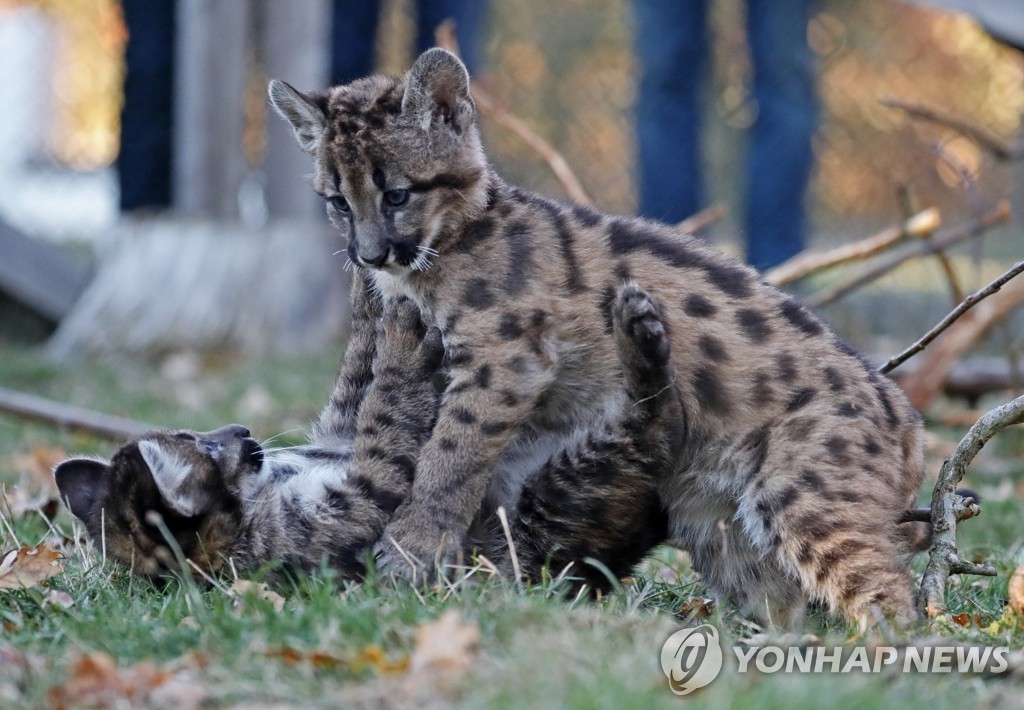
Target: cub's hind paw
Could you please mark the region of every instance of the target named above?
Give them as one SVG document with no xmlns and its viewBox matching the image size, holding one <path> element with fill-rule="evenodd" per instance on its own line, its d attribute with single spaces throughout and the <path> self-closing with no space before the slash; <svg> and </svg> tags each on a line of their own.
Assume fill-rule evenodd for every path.
<svg viewBox="0 0 1024 710">
<path fill-rule="evenodd" d="M 630 340 L 640 356 L 651 364 L 664 364 L 668 362 L 670 351 L 669 339 L 664 324 L 661 319 L 659 310 L 649 295 L 636 284 L 628 283 L 619 289 L 613 307 L 613 317 L 616 327 Z"/>
</svg>

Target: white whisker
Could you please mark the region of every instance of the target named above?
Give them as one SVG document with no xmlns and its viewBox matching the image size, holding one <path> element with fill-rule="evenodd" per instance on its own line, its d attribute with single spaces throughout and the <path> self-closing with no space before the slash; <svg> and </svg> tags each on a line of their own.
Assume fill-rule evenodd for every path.
<svg viewBox="0 0 1024 710">
<path fill-rule="evenodd" d="M 425 271 L 431 267 L 432 263 L 430 259 L 431 256 L 438 256 L 438 252 L 432 248 L 422 245 L 416 245 L 417 252 L 416 256 L 410 265 L 413 270 L 418 271 Z"/>
</svg>

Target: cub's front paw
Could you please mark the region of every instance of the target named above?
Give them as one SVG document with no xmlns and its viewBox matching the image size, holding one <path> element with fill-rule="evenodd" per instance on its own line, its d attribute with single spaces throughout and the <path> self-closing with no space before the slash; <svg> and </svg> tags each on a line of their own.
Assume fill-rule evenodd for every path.
<svg viewBox="0 0 1024 710">
<path fill-rule="evenodd" d="M 422 532 L 404 534 L 393 526 L 388 528 L 374 549 L 377 572 L 382 576 L 397 578 L 417 586 L 432 583 L 449 572 L 449 567 L 457 563 L 461 547 L 453 542 L 446 542 L 450 536 L 426 534 Z"/>
</svg>

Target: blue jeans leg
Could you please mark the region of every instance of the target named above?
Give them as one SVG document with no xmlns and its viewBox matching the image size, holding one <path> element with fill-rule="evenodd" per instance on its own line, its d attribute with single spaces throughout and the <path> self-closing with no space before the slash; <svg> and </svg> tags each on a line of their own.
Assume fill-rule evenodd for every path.
<svg viewBox="0 0 1024 710">
<path fill-rule="evenodd" d="M 640 63 L 640 82 L 636 108 L 638 195 L 638 213 L 643 216 L 674 223 L 692 215 L 704 206 L 703 186 L 701 181 L 702 161 L 699 136 L 701 125 L 703 79 L 707 58 L 707 0 L 634 0 L 635 51 Z"/>
<path fill-rule="evenodd" d="M 435 31 L 438 25 L 448 19 L 454 19 L 457 39 L 462 58 L 471 73 L 476 73 L 481 70 L 482 49 L 489 2 L 485 0 L 419 0 L 417 16 L 417 54 L 435 45 Z"/>
<path fill-rule="evenodd" d="M 751 131 L 746 170 L 747 179 L 745 221 L 748 262 L 762 270 L 777 265 L 802 250 L 806 242 L 807 219 L 804 199 L 813 163 L 812 139 L 817 123 L 816 79 L 813 54 L 806 40 L 807 26 L 815 0 L 748 0 L 748 35 L 754 69 L 753 90 L 759 113 Z"/>
<path fill-rule="evenodd" d="M 373 71 L 376 32 L 380 13 L 380 0 L 334 0 L 332 11 L 331 60 L 330 85 L 344 84 L 368 75 Z"/>
<path fill-rule="evenodd" d="M 151 3 L 144 0 L 123 0 L 122 8 L 129 35 L 125 53 L 124 101 L 121 116 L 121 134 L 117 168 L 120 190 L 119 207 L 125 212 L 141 208 L 164 208 L 171 204 L 175 30 L 176 2 Z"/>
</svg>

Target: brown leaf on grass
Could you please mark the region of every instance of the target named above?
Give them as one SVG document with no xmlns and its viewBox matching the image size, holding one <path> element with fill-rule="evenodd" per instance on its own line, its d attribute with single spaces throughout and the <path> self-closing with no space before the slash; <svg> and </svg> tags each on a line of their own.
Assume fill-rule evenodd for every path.
<svg viewBox="0 0 1024 710">
<path fill-rule="evenodd" d="M 49 706 L 55 710 L 86 707 L 104 708 L 121 706 L 170 707 L 191 710 L 199 708 L 208 695 L 205 689 L 193 680 L 187 667 L 176 671 L 158 667 L 150 661 L 143 661 L 121 670 L 110 656 L 102 652 L 95 652 L 75 657 L 68 670 L 68 681 L 53 687 L 48 692 Z"/>
<path fill-rule="evenodd" d="M 33 547 L 24 547 L 6 553 L 0 562 L 0 590 L 19 589 L 38 586 L 47 579 L 62 571 L 62 557 L 60 553 L 45 545 L 40 545 Z"/>
<path fill-rule="evenodd" d="M 32 513 L 38 513 L 51 520 L 57 513 L 60 505 L 59 494 L 53 475 L 54 467 L 69 456 L 62 449 L 50 447 L 35 447 L 30 452 L 11 457 L 12 468 L 19 474 L 18 484 L 5 486 L 3 492 L 5 512 L 14 520 L 18 520 Z"/>
<path fill-rule="evenodd" d="M 8 485 L 2 487 L 3 504 L 0 511 L 14 521 L 23 519 L 30 514 L 37 513 L 49 520 L 53 519 L 59 510 L 60 502 L 56 495 L 46 492 L 33 494 L 21 486 Z"/>
<path fill-rule="evenodd" d="M 462 620 L 458 612 L 447 611 L 435 621 L 423 624 L 416 630 L 414 650 L 410 660 L 409 675 L 421 674 L 434 675 L 441 674 L 449 677 L 461 675 L 472 664 L 480 634 L 478 625 L 474 621 L 467 622 Z"/>
<path fill-rule="evenodd" d="M 955 623 L 963 627 L 970 627 L 972 620 L 969 614 L 965 613 L 960 614 L 951 616 L 951 620 Z"/>
<path fill-rule="evenodd" d="M 1014 613 L 1024 616 L 1024 563 L 1015 570 L 1009 581 L 1008 588 L 1008 605 Z"/>
<path fill-rule="evenodd" d="M 247 597 L 253 596 L 270 602 L 275 611 L 281 611 L 285 603 L 285 598 L 273 591 L 264 583 L 259 583 L 249 580 L 238 579 L 234 581 L 227 593 L 232 597 L 240 601 Z"/>
<path fill-rule="evenodd" d="M 46 608 L 50 606 L 55 606 L 64 609 L 68 609 L 74 606 L 74 600 L 68 592 L 52 589 L 48 589 L 42 603 L 42 607 Z"/>
<path fill-rule="evenodd" d="M 713 598 L 699 597 L 693 597 L 684 602 L 676 615 L 689 620 L 700 620 L 709 618 L 715 609 L 715 602 Z"/>
<path fill-rule="evenodd" d="M 319 650 L 306 651 L 287 646 L 266 650 L 267 657 L 279 659 L 287 664 L 296 664 L 307 663 L 314 668 L 332 670 L 344 667 L 351 669 L 355 674 L 369 670 L 378 675 L 398 675 L 406 672 L 409 667 L 409 658 L 404 656 L 396 658 L 389 656 L 381 646 L 373 644 L 356 654 L 347 654 L 343 657 L 329 651 Z"/>
<path fill-rule="evenodd" d="M 397 675 L 407 672 L 411 661 L 408 656 L 393 657 L 388 655 L 381 646 L 375 644 L 365 647 L 357 658 L 354 667 L 358 670 L 361 665 L 369 668 L 379 675 Z"/>
<path fill-rule="evenodd" d="M 21 475 L 21 483 L 31 490 L 50 492 L 56 497 L 59 493 L 53 475 L 54 468 L 60 463 L 68 458 L 68 453 L 57 447 L 34 447 L 29 453 L 15 456 L 13 462 L 15 470 Z"/>
</svg>

